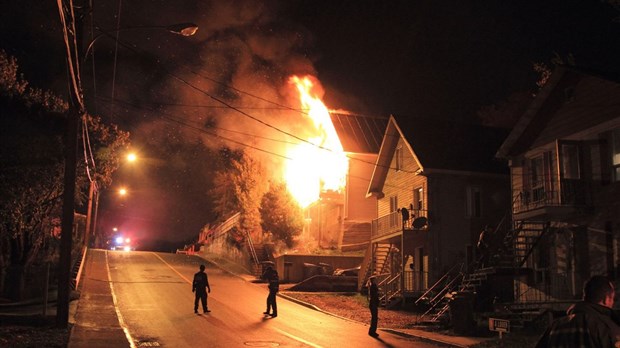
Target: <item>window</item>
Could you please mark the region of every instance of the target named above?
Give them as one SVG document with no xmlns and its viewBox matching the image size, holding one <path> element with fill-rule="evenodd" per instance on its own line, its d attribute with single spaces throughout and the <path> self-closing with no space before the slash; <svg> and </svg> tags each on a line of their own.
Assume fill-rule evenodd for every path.
<svg viewBox="0 0 620 348">
<path fill-rule="evenodd" d="M 467 187 L 466 216 L 468 217 L 481 217 L 481 193 L 479 187 Z"/>
<path fill-rule="evenodd" d="M 396 149 L 395 156 L 395 164 L 396 170 L 402 170 L 403 168 L 403 155 L 402 146 L 400 146 Z"/>
<path fill-rule="evenodd" d="M 424 198 L 423 189 L 424 188 L 420 187 L 419 188 L 415 188 L 413 191 L 413 209 L 416 210 L 424 210 L 424 204 L 423 202 Z"/>
<path fill-rule="evenodd" d="M 612 131 L 612 157 L 613 179 L 616 182 L 620 182 L 620 128 L 617 128 Z"/>
<path fill-rule="evenodd" d="M 544 187 L 544 165 L 543 156 L 538 156 L 540 157 L 533 158 L 530 163 L 531 175 L 532 201 L 536 202 L 540 201 L 544 199 L 545 192 Z"/>
<path fill-rule="evenodd" d="M 562 179 L 580 179 L 579 154 L 579 146 L 576 144 L 561 144 L 561 159 Z"/>
</svg>

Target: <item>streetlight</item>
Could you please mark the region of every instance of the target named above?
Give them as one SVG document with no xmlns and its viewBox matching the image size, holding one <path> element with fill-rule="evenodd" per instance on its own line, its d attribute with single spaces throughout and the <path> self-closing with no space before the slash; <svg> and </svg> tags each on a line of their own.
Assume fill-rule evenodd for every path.
<svg viewBox="0 0 620 348">
<path fill-rule="evenodd" d="M 128 154 L 127 157 L 126 156 L 128 162 L 135 162 L 137 158 L 136 154 L 132 152 Z"/>
<path fill-rule="evenodd" d="M 162 29 L 174 34 L 189 37 L 187 36 L 192 36 L 196 33 L 198 29 L 197 25 L 193 23 L 188 22 L 184 23 L 175 24 L 167 26 L 135 26 L 125 27 L 117 29 L 110 31 L 105 31 L 101 28 L 97 28 L 101 33 L 94 37 L 88 46 L 85 52 L 84 56 L 84 60 L 87 58 L 89 53 L 98 39 L 105 36 L 115 40 L 117 39 L 112 33 L 138 29 Z"/>
</svg>

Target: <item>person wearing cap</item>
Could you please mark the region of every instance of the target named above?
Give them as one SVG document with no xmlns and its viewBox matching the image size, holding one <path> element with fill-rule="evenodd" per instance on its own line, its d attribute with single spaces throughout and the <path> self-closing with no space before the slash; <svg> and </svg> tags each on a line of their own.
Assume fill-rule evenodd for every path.
<svg viewBox="0 0 620 348">
<path fill-rule="evenodd" d="M 268 281 L 269 294 L 266 301 L 267 307 L 266 311 L 262 314 L 269 315 L 272 317 L 277 317 L 277 310 L 276 295 L 279 289 L 279 277 L 277 271 L 270 266 L 268 266 L 263 274 L 261 278 Z M 270 313 L 271 309 L 273 311 Z"/>
<path fill-rule="evenodd" d="M 210 288 L 207 275 L 205 272 L 205 265 L 200 265 L 200 271 L 195 274 L 193 280 L 192 286 L 192 290 L 195 294 L 194 309 L 194 313 L 198 313 L 198 309 L 199 301 L 201 301 L 204 314 L 210 312 L 207 305 L 207 290 L 210 294 Z"/>
<path fill-rule="evenodd" d="M 376 282 L 376 278 L 373 276 L 369 278 L 369 285 L 368 289 L 369 293 L 369 307 L 371 314 L 371 322 L 368 334 L 373 337 L 377 337 L 380 335 L 376 333 L 378 321 L 378 313 L 379 301 L 378 288 Z"/>
</svg>

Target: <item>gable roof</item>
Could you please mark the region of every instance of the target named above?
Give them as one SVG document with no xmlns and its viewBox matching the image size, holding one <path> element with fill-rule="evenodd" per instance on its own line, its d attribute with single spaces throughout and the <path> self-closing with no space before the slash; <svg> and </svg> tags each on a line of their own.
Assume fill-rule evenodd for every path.
<svg viewBox="0 0 620 348">
<path fill-rule="evenodd" d="M 330 111 L 331 119 L 339 138 L 345 152 L 354 153 L 371 153 L 375 154 L 379 153 L 383 135 L 385 131 L 388 122 L 388 118 L 384 117 L 377 117 L 360 115 L 339 111 Z"/>
<path fill-rule="evenodd" d="M 437 120 L 426 120 L 414 122 L 402 128 L 398 125 L 395 116 L 390 116 L 368 191 L 368 195 L 380 194 L 399 140 L 401 137 L 423 173 L 435 170 L 473 172 L 489 174 L 506 174 L 509 170 L 505 163 L 495 158 L 494 155 L 496 150 L 506 136 L 508 131 L 504 129 L 495 128 Z"/>
<path fill-rule="evenodd" d="M 618 117 L 615 109 L 609 107 L 613 104 L 617 104 L 616 98 L 601 94 L 610 91 L 609 87 L 616 90 L 616 95 L 620 95 L 620 85 L 614 77 L 588 72 L 582 69 L 563 67 L 558 67 L 554 71 L 549 80 L 536 96 L 497 151 L 496 158 L 508 158 L 524 152 L 531 146 L 537 142 L 549 141 L 549 132 L 545 133 L 554 117 L 568 117 L 576 112 L 582 113 L 587 112 L 587 117 L 579 117 L 579 128 L 584 129 L 604 122 L 612 118 Z M 586 90 L 590 95 L 588 101 L 579 105 L 579 99 L 574 103 L 570 103 L 573 94 Z M 583 106 L 587 107 L 591 112 L 584 111 Z M 597 95 L 597 100 L 593 99 L 591 95 Z M 571 128 L 565 131 L 575 130 Z M 588 82 L 584 84 L 580 82 Z"/>
</svg>

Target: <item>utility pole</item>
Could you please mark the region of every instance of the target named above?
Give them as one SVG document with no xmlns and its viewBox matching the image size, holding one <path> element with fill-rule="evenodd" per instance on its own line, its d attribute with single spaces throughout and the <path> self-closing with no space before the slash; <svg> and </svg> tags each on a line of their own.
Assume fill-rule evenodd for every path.
<svg viewBox="0 0 620 348">
<path fill-rule="evenodd" d="M 70 0 L 71 13 L 65 13 L 63 4 L 58 0 L 58 8 L 63 30 L 68 68 L 71 81 L 69 110 L 67 112 L 65 142 L 64 154 L 65 158 L 63 200 L 61 230 L 61 237 L 58 276 L 58 290 L 56 326 L 60 328 L 68 327 L 69 311 L 70 280 L 72 249 L 72 240 L 74 220 L 76 176 L 78 143 L 78 131 L 79 123 L 85 111 L 80 80 L 80 57 L 82 33 L 82 15 L 73 13 L 74 8 L 83 8 L 83 6 L 74 6 Z"/>
</svg>

